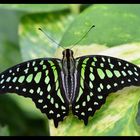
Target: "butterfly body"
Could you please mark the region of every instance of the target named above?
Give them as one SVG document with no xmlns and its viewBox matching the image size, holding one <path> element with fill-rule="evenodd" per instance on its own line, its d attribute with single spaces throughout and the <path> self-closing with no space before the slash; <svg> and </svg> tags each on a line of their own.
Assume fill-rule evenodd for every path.
<svg viewBox="0 0 140 140">
<path fill-rule="evenodd" d="M 16 93 L 22 96 L 31 98 L 35 104 L 42 112 L 46 114 L 49 119 L 53 119 L 55 127 L 58 127 L 58 123 L 64 119 L 68 115 L 70 107 L 72 109 L 72 113 L 80 119 L 84 121 L 85 125 L 87 125 L 89 116 L 93 116 L 96 110 L 97 110 L 104 104 L 109 93 L 115 92 L 121 89 L 132 85 L 136 86 L 140 86 L 140 68 L 132 63 L 116 58 L 108 56 L 98 55 L 94 55 L 84 56 L 76 58 L 73 57 L 73 51 L 69 49 L 63 51 L 63 59 L 51 58 L 41 58 L 28 61 L 21 63 L 10 68 L 6 70 L 0 74 L 0 94 L 8 93 Z"/>
<path fill-rule="evenodd" d="M 62 79 L 63 77 L 62 81 L 64 81 L 63 86 L 64 87 L 66 96 L 69 103 L 72 104 L 73 101 L 75 96 L 76 82 L 77 84 L 76 78 L 77 74 L 76 76 L 76 62 L 73 56 L 73 51 L 69 49 L 67 49 L 63 51 L 62 67 L 62 76 L 63 74 Z"/>
</svg>

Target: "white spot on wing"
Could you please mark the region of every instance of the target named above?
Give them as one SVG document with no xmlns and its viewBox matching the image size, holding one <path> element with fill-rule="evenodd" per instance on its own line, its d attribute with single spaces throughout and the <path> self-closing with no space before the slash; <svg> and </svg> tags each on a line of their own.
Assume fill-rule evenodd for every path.
<svg viewBox="0 0 140 140">
<path fill-rule="evenodd" d="M 9 73 L 13 72 L 11 71 L 13 70 L 9 70 Z"/>
<path fill-rule="evenodd" d="M 98 102 L 94 102 L 94 105 L 98 105 Z"/>
<path fill-rule="evenodd" d="M 121 62 L 118 62 L 118 65 L 121 66 Z"/>
<path fill-rule="evenodd" d="M 15 74 L 16 73 L 12 73 L 13 77 Z"/>
<path fill-rule="evenodd" d="M 134 67 L 134 70 L 137 71 L 137 69 L 138 68 Z"/>
<path fill-rule="evenodd" d="M 1 75 L 1 78 L 5 77 L 3 76 L 5 75 Z"/>
<path fill-rule="evenodd" d="M 88 111 L 92 111 L 92 108 L 88 108 Z"/>
<path fill-rule="evenodd" d="M 18 73 L 20 69 L 20 68 L 18 66 L 17 71 Z"/>
<path fill-rule="evenodd" d="M 60 117 L 60 114 L 57 114 L 57 118 Z"/>
<path fill-rule="evenodd" d="M 43 95 L 43 91 L 40 91 L 39 95 L 40 94 L 41 97 Z"/>
<path fill-rule="evenodd" d="M 85 113 L 83 112 L 82 111 L 81 115 L 85 116 Z"/>
<path fill-rule="evenodd" d="M 2 89 L 6 87 L 4 86 L 2 86 Z"/>
<path fill-rule="evenodd" d="M 16 87 L 17 91 L 19 88 L 20 87 Z"/>
<path fill-rule="evenodd" d="M 34 61 L 33 60 L 32 66 L 34 66 L 36 62 Z"/>
<path fill-rule="evenodd" d="M 105 58 L 103 57 L 102 56 L 102 61 L 105 62 Z"/>
<path fill-rule="evenodd" d="M 30 65 L 29 61 L 27 64 L 27 67 L 31 66 Z"/>
<path fill-rule="evenodd" d="M 39 99 L 38 102 L 41 103 L 44 101 L 41 99 Z"/>
<path fill-rule="evenodd" d="M 4 79 L 2 79 L 0 83 L 2 84 L 4 81 Z"/>
<path fill-rule="evenodd" d="M 11 79 L 11 77 L 8 77 L 6 80 L 6 82 L 9 82 Z"/>
<path fill-rule="evenodd" d="M 23 91 L 26 92 L 26 88 L 23 88 Z"/>
<path fill-rule="evenodd" d="M 140 75 L 136 72 L 134 72 L 136 76 Z"/>
<path fill-rule="evenodd" d="M 45 105 L 44 104 L 43 109 L 48 107 L 46 106 L 48 105 Z"/>
<path fill-rule="evenodd" d="M 48 112 L 51 114 L 55 113 L 51 110 Z"/>
</svg>

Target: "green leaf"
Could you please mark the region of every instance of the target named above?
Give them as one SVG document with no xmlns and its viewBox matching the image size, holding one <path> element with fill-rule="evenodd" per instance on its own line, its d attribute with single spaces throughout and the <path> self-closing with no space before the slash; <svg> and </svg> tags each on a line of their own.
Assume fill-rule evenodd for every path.
<svg viewBox="0 0 140 140">
<path fill-rule="evenodd" d="M 91 6 L 85 10 L 80 14 L 79 14 L 65 33 L 61 42 L 62 45 L 66 47 L 66 46 L 70 46 L 82 38 L 92 25 L 96 25 L 95 26 L 88 34 L 79 44 L 82 45 L 86 45 L 94 43 L 107 45 L 109 47 L 116 45 L 134 42 L 139 42 L 140 40 L 140 30 L 139 26 L 140 20 L 140 4 L 129 5 L 129 4 L 101 4 L 96 4 L 92 6 Z"/>
<path fill-rule="evenodd" d="M 132 136 L 139 136 L 140 134 L 140 130 L 139 132 L 140 127 L 137 123 L 136 121 L 136 117 L 138 112 L 138 105 L 140 98 L 140 87 L 136 87 L 132 86 L 131 87 L 127 87 L 114 93 L 112 93 L 108 96 L 105 104 L 98 110 L 96 112 L 93 117 L 89 117 L 89 121 L 87 126 L 85 126 L 83 121 L 82 121 L 77 118 L 70 112 L 69 116 L 67 116 L 63 122 L 60 122 L 58 128 L 54 127 L 53 121 L 50 121 L 50 134 L 53 136 L 74 136 L 72 135 L 79 136 L 117 136 L 127 136 L 125 135 Z M 118 46 L 114 46 L 114 47 L 108 49 L 107 47 L 102 45 L 94 44 L 90 46 L 77 46 L 73 48 L 76 53 L 76 56 L 89 55 L 93 53 L 96 54 L 110 55 L 111 56 L 120 58 L 131 62 L 139 59 L 140 60 L 140 54 L 139 56 L 140 48 L 140 43 L 134 43 L 132 44 L 126 44 Z M 139 61 L 137 61 L 137 65 L 140 65 Z M 61 50 L 58 49 L 59 55 Z"/>
<path fill-rule="evenodd" d="M 0 9 L 11 10 L 21 11 L 30 12 L 48 12 L 61 10 L 68 9 L 69 7 L 69 5 L 67 4 L 0 4 Z"/>
<path fill-rule="evenodd" d="M 22 18 L 21 23 L 19 28 L 20 38 L 20 45 L 22 54 L 22 58 L 25 60 L 42 57 L 49 57 L 53 56 L 55 51 L 58 46 L 58 45 L 48 38 L 47 37 L 44 33 L 39 30 L 38 29 L 38 28 L 42 28 L 42 30 L 54 40 L 59 43 L 65 31 L 73 19 L 75 17 L 72 15 L 67 11 L 63 11 L 63 12 L 42 13 L 38 14 L 33 14 L 27 15 Z"/>
<path fill-rule="evenodd" d="M 2 41 L 1 39 L 0 50 L 0 65 L 1 63 L 0 70 L 1 72 L 9 67 L 14 65 L 20 62 L 21 62 L 20 51 L 18 47 L 14 44 L 10 42 L 6 41 Z"/>
<path fill-rule="evenodd" d="M 18 45 L 18 36 L 17 31 L 19 20 L 21 15 L 20 13 L 16 13 L 11 11 L 0 10 L 0 19 L 2 19 L 0 23 L 0 65 L 1 63 L 0 71 L 2 71 L 7 68 L 15 64 L 20 62 L 21 61 L 20 52 Z M 10 22 L 10 27 L 9 25 Z"/>
<path fill-rule="evenodd" d="M 0 40 L 8 41 L 14 43 L 16 45 L 18 45 L 18 25 L 21 17 L 23 13 L 19 12 L 11 11 L 4 10 L 0 10 L 0 19 L 2 19 L 0 23 Z"/>
<path fill-rule="evenodd" d="M 10 134 L 9 135 L 9 130 L 8 126 L 0 126 L 0 136 L 9 136 Z"/>
<path fill-rule="evenodd" d="M 8 126 L 8 129 L 11 136 L 38 136 L 43 135 L 47 136 L 49 135 L 49 131 L 47 125 L 48 123 L 46 119 L 40 117 L 29 115 L 33 112 L 29 112 L 27 113 L 23 110 L 22 109 L 17 102 L 16 103 L 13 97 L 12 96 L 14 95 L 10 95 L 6 94 L 8 95 L 1 95 L 0 98 L 0 123 L 4 125 Z M 26 105 L 26 102 L 25 103 Z"/>
</svg>

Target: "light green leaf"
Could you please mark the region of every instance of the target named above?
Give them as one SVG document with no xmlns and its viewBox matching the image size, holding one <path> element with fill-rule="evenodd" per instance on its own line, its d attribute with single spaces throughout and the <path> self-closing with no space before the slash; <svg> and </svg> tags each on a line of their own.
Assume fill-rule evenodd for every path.
<svg viewBox="0 0 140 140">
<path fill-rule="evenodd" d="M 140 30 L 139 26 L 140 20 L 140 4 L 129 5 L 129 4 L 101 4 L 96 4 L 92 6 L 91 6 L 85 10 L 80 14 L 77 17 L 65 33 L 61 42 L 62 45 L 66 47 L 66 46 L 70 46 L 72 45 L 83 37 L 83 36 L 89 29 L 92 25 L 96 25 L 95 26 L 88 34 L 79 44 L 82 45 L 86 45 L 94 43 L 106 45 L 109 47 L 116 45 L 125 44 L 125 43 L 138 42 L 140 41 Z"/>
<path fill-rule="evenodd" d="M 16 102 L 15 101 L 16 98 L 12 97 L 15 95 L 18 99 L 18 97 L 20 98 L 21 97 L 14 94 L 7 94 L 5 95 L 0 95 L 0 123 L 2 124 L 6 124 L 8 127 L 9 132 L 11 136 L 34 136 L 45 135 L 49 135 L 48 124 L 47 119 L 42 118 L 44 117 L 37 116 L 34 112 L 34 116 L 32 115 L 33 111 L 28 111 L 28 112 L 22 109 L 22 107 L 20 107 L 20 103 Z M 26 102 L 24 102 L 23 106 L 28 105 L 28 101 Z M 31 109 L 33 110 L 35 107 Z M 1 130 L 1 126 L 0 128 Z M 26 101 L 26 98 L 25 99 Z"/>
<path fill-rule="evenodd" d="M 0 4 L 0 9 L 13 10 L 28 12 L 48 12 L 61 10 L 68 9 L 69 7 L 69 5 L 67 4 Z"/>
<path fill-rule="evenodd" d="M 10 135 L 8 126 L 0 126 L 0 136 L 9 136 Z"/>
<path fill-rule="evenodd" d="M 18 45 L 18 35 L 17 33 L 18 23 L 21 15 L 18 13 L 17 13 L 10 11 L 0 10 L 0 19 L 3 19 L 0 22 L 0 65 L 1 63 L 0 70 L 1 72 L 5 69 L 18 63 L 21 61 L 20 52 Z M 9 25 L 10 22 L 10 27 Z"/>
<path fill-rule="evenodd" d="M 58 12 L 48 13 L 33 14 L 27 15 L 22 18 L 21 23 L 19 27 L 20 41 L 20 45 L 23 59 L 25 60 L 30 59 L 42 57 L 49 57 L 53 56 L 54 52 L 55 52 L 58 45 L 56 44 L 51 40 L 42 32 L 39 30 L 38 29 L 38 28 L 42 28 L 42 30 L 54 40 L 55 40 L 55 42 L 59 43 L 65 31 L 73 19 L 75 17 L 69 13 L 70 12 L 64 11 L 62 12 Z"/>
</svg>

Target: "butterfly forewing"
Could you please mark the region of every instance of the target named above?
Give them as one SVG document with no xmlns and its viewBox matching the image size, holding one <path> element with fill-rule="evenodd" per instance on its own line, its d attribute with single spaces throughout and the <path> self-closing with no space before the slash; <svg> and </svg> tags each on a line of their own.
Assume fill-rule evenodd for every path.
<svg viewBox="0 0 140 140">
<path fill-rule="evenodd" d="M 17 65 L 3 72 L 0 76 L 0 94 L 9 92 L 12 93 L 16 93 L 25 97 L 30 97 L 34 102 L 39 109 L 48 116 L 49 119 L 53 119 L 56 128 L 58 126 L 58 122 L 63 120 L 63 119 L 68 113 L 68 103 L 66 98 L 65 97 L 61 79 L 61 62 L 59 59 L 51 58 L 44 58 L 40 59 L 37 59 L 25 62 Z"/>
<path fill-rule="evenodd" d="M 72 110 L 74 115 L 78 116 L 79 119 L 83 119 L 85 124 L 89 123 L 88 122 L 88 117 L 93 115 L 97 109 L 99 109 L 105 102 L 106 98 L 108 94 L 116 91 L 128 86 L 132 85 L 136 86 L 140 86 L 140 68 L 135 65 L 120 59 L 115 58 L 107 56 L 102 56 L 96 55 L 94 56 L 86 56 L 80 57 L 76 59 L 77 63 L 77 69 L 78 73 L 77 76 L 77 81 L 76 96 L 72 106 Z"/>
</svg>

